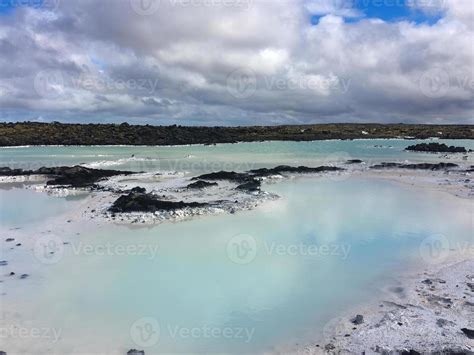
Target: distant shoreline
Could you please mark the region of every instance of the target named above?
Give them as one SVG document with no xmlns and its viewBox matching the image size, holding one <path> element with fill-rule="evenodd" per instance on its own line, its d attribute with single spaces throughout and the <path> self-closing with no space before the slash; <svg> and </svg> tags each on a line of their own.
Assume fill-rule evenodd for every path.
<svg viewBox="0 0 474 355">
<path fill-rule="evenodd" d="M 55 148 L 53 147 L 60 148 L 65 147 L 72 148 L 76 147 L 77 148 L 85 147 L 90 148 L 113 148 L 120 147 L 125 148 L 129 147 L 137 148 L 164 147 L 162 148 L 185 147 L 193 147 L 200 146 L 219 145 L 236 144 L 257 143 L 275 143 L 294 142 L 298 143 L 325 142 L 348 141 L 349 139 L 321 139 L 317 140 L 309 140 L 305 141 L 289 140 L 275 140 L 253 141 L 240 141 L 228 143 L 215 143 L 211 144 L 201 143 L 197 143 L 169 145 L 145 145 L 123 144 L 111 144 L 103 145 L 99 144 L 89 145 L 66 145 L 62 144 L 52 145 L 36 144 L 15 146 L 17 145 L 7 146 L 0 146 L 0 149 L 11 149 L 34 148 L 40 148 L 44 147 Z M 430 137 L 426 138 L 360 138 L 350 139 L 352 141 L 396 141 L 405 140 L 409 141 L 414 140 L 444 140 L 448 139 L 455 140 L 474 140 L 474 138 L 449 138 Z"/>
<path fill-rule="evenodd" d="M 0 147 L 43 146 L 157 146 L 210 145 L 224 143 L 258 142 L 263 141 L 303 141 L 374 139 L 426 139 L 430 138 L 451 139 L 474 139 L 474 125 L 427 125 L 405 124 L 328 124 L 306 125 L 227 127 L 171 126 L 132 125 L 126 123 L 118 124 L 75 124 L 20 122 L 18 123 L 0 123 Z"/>
</svg>

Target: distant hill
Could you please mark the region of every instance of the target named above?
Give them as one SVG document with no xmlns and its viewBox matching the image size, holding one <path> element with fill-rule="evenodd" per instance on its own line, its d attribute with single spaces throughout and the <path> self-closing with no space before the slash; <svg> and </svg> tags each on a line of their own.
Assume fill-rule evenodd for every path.
<svg viewBox="0 0 474 355">
<path fill-rule="evenodd" d="M 0 146 L 39 145 L 163 145 L 206 144 L 263 141 L 273 140 L 286 141 L 302 141 L 338 139 L 385 138 L 410 138 L 425 139 L 431 137 L 435 137 L 451 139 L 474 139 L 474 125 L 441 125 L 381 124 L 331 124 L 309 125 L 267 126 L 232 127 L 205 127 L 130 125 L 126 123 L 120 124 L 71 124 L 23 122 L 21 123 L 0 123 Z"/>
</svg>

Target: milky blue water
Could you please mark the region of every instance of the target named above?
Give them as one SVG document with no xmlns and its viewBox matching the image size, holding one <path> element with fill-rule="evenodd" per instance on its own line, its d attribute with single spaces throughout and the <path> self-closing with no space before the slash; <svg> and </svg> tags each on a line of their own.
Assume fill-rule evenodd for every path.
<svg viewBox="0 0 474 355">
<path fill-rule="evenodd" d="M 425 141 L 413 140 L 382 140 L 375 140 L 294 142 L 271 142 L 228 144 L 219 144 L 215 146 L 205 146 L 201 145 L 189 146 L 159 147 L 46 147 L 0 148 L 0 166 L 8 166 L 26 169 L 35 169 L 42 166 L 56 166 L 88 163 L 97 168 L 128 169 L 135 171 L 147 171 L 164 170 L 198 172 L 205 172 L 217 170 L 238 170 L 242 171 L 257 167 L 270 167 L 280 164 L 287 164 L 314 165 L 327 162 L 353 158 L 364 159 L 369 162 L 375 162 L 391 160 L 430 161 L 440 161 L 440 156 L 436 154 L 408 152 L 404 150 L 407 146 Z M 438 142 L 474 149 L 474 140 L 432 140 Z M 461 159 L 463 155 L 455 155 L 452 159 Z"/>
<path fill-rule="evenodd" d="M 191 221 L 138 228 L 111 225 L 99 226 L 92 221 L 69 228 L 62 228 L 58 238 L 67 242 L 56 262 L 46 265 L 32 258 L 31 277 L 26 280 L 13 280 L 3 276 L 2 310 L 17 314 L 14 321 L 9 317 L 3 320 L 4 326 L 13 323 L 28 328 L 60 329 L 60 339 L 7 337 L 1 340 L 5 349 L 45 352 L 52 350 L 61 353 L 124 353 L 131 348 L 144 349 L 147 354 L 166 353 L 258 353 L 309 342 L 321 335 L 327 322 L 359 303 L 371 300 L 391 278 L 415 263 L 429 264 L 432 260 L 426 259 L 425 241 L 433 236 L 444 235 L 449 241 L 448 248 L 458 248 L 472 242 L 472 201 L 462 201 L 446 194 L 425 189 L 410 188 L 392 182 L 356 177 L 341 181 L 310 178 L 298 178 L 264 186 L 265 190 L 277 193 L 282 199 L 254 210 L 230 215 L 206 216 Z M 305 143 L 273 143 L 186 147 L 152 148 L 121 147 L 111 148 L 27 148 L 2 150 L 2 166 L 12 159 L 24 165 L 32 164 L 52 165 L 124 159 L 129 156 L 159 158 L 151 162 L 127 161 L 113 168 L 179 170 L 193 172 L 204 170 L 215 160 L 235 170 L 242 166 L 289 164 L 315 165 L 330 156 L 360 158 L 372 161 L 385 160 L 440 160 L 437 155 L 405 153 L 400 149 L 407 141 L 309 142 Z M 67 201 L 37 192 L 13 189 L 1 191 L 0 212 L 3 230 L 20 226 L 28 238 L 38 237 L 53 227 L 57 216 L 77 207 L 82 201 Z M 2 246 L 2 259 L 26 258 L 32 250 L 10 250 Z M 179 165 L 176 160 L 197 160 L 197 165 Z"/>
<path fill-rule="evenodd" d="M 6 188 L 0 185 L 0 223 L 3 227 L 12 228 L 42 224 L 46 218 L 63 213 L 74 207 L 74 201 L 79 198 L 75 197 L 59 198 L 40 193 L 33 192 L 25 189 L 10 186 Z"/>
</svg>

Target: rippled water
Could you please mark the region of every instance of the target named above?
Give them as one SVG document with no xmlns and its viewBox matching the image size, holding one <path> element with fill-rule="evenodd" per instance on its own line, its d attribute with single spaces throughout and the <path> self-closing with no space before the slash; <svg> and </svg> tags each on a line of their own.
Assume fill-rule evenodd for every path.
<svg viewBox="0 0 474 355">
<path fill-rule="evenodd" d="M 281 345 L 303 344 L 322 335 L 327 322 L 355 304 L 370 300 L 391 277 L 413 263 L 420 262 L 427 264 L 438 261 L 430 248 L 448 240 L 448 248 L 458 248 L 472 242 L 472 205 L 442 193 L 405 187 L 390 182 L 352 177 L 344 181 L 310 178 L 299 178 L 265 186 L 265 190 L 279 194 L 281 199 L 255 210 L 231 215 L 208 216 L 185 222 L 138 228 L 111 225 L 96 226 L 93 221 L 55 231 L 53 221 L 82 202 L 50 197 L 38 192 L 13 189 L 1 192 L 2 237 L 13 227 L 21 227 L 26 238 L 40 238 L 51 228 L 57 236 L 60 247 L 54 256 L 32 255 L 34 247 L 10 249 L 2 240 L 2 259 L 9 260 L 19 271 L 32 274 L 28 279 L 20 280 L 2 276 L 2 310 L 7 316 L 1 321 L 5 330 L 13 323 L 31 335 L 21 337 L 8 330 L 2 340 L 3 351 L 24 349 L 27 353 L 39 353 L 51 350 L 61 353 L 124 353 L 131 348 L 144 349 L 147 354 L 164 353 L 255 353 L 272 350 Z M 27 148 L 20 154 L 14 149 L 8 151 L 9 157 L 2 156 L 3 164 L 10 159 L 36 164 L 36 159 L 45 159 L 41 164 L 56 165 L 98 161 L 97 154 L 113 155 L 114 159 L 121 159 L 135 152 L 136 157 L 156 156 L 169 159 L 187 154 L 204 163 L 190 169 L 186 166 L 182 171 L 201 171 L 213 160 L 229 164 L 236 170 L 242 162 L 250 165 L 303 164 L 324 161 L 330 153 L 350 151 L 350 157 L 371 160 L 439 160 L 437 155 L 415 155 L 399 150 L 407 141 L 368 141 L 336 142 L 245 144 L 210 147 L 133 148 Z M 49 330 L 49 336 L 32 337 L 31 329 Z M 113 168 L 144 169 L 136 161 Z M 153 168 L 180 170 L 167 165 L 163 166 L 161 162 Z M 60 335 L 56 342 L 55 331 Z"/>
</svg>

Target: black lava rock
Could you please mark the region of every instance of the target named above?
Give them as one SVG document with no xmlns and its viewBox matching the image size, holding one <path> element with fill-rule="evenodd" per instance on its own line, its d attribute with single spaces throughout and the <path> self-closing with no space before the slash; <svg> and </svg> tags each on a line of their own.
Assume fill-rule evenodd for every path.
<svg viewBox="0 0 474 355">
<path fill-rule="evenodd" d="M 467 152 L 466 148 L 462 147 L 448 146 L 446 144 L 434 143 L 422 143 L 420 144 L 412 145 L 406 148 L 407 151 L 425 152 L 444 153 L 465 153 Z"/>
<path fill-rule="evenodd" d="M 443 163 L 433 164 L 429 163 L 409 164 L 396 163 L 390 162 L 391 163 L 383 162 L 380 164 L 374 165 L 369 168 L 374 169 L 389 169 L 391 168 L 417 170 L 433 170 L 431 171 L 440 170 L 446 170 L 458 167 L 458 165 L 453 163 Z"/>
<path fill-rule="evenodd" d="M 260 191 L 261 183 L 259 180 L 256 180 L 254 179 L 250 181 L 242 184 L 236 187 L 236 189 L 240 190 L 244 190 L 250 192 L 255 192 Z"/>
<path fill-rule="evenodd" d="M 254 177 L 262 177 L 274 175 L 279 175 L 285 173 L 316 173 L 327 172 L 342 171 L 346 169 L 330 166 L 310 167 L 302 166 L 294 167 L 283 165 L 282 166 L 278 166 L 274 168 L 268 169 L 266 168 L 250 170 L 248 173 Z"/>
<path fill-rule="evenodd" d="M 128 175 L 133 174 L 133 172 L 125 171 L 109 170 L 93 169 L 77 165 L 72 167 L 62 166 L 64 167 L 42 167 L 36 170 L 11 169 L 7 167 L 0 168 L 0 176 L 10 176 L 33 175 L 43 175 L 50 176 L 52 179 L 47 182 L 47 185 L 57 185 L 75 187 L 92 187 L 95 183 L 104 178 L 119 175 Z"/>
<path fill-rule="evenodd" d="M 127 352 L 127 355 L 145 355 L 145 352 L 142 350 L 141 350 L 132 349 Z"/>
<path fill-rule="evenodd" d="M 461 331 L 470 339 L 474 339 L 474 330 L 466 328 L 462 328 Z"/>
<path fill-rule="evenodd" d="M 362 315 L 356 315 L 351 321 L 353 324 L 358 325 L 362 324 L 364 321 L 364 319 Z"/>
<path fill-rule="evenodd" d="M 110 212 L 117 213 L 142 212 L 171 211 L 182 209 L 189 207 L 195 208 L 196 207 L 204 207 L 208 205 L 207 203 L 189 202 L 185 202 L 181 201 L 177 202 L 160 200 L 156 195 L 151 194 L 131 192 L 127 195 L 123 195 L 118 198 L 109 209 Z"/>
<path fill-rule="evenodd" d="M 283 165 L 273 168 L 263 168 L 250 170 L 247 172 L 242 173 L 222 171 L 205 174 L 193 178 L 192 180 L 208 180 L 212 181 L 219 180 L 225 180 L 240 183 L 245 183 L 251 181 L 256 178 L 258 178 L 276 175 L 280 175 L 284 173 L 315 173 L 328 172 L 341 171 L 346 170 L 342 168 L 329 166 L 311 167 L 302 166 L 296 167 Z"/>
<path fill-rule="evenodd" d="M 229 181 L 242 182 L 248 179 L 248 174 L 244 173 L 237 173 L 233 171 L 229 172 L 225 171 L 218 171 L 220 172 L 215 172 L 201 175 L 197 177 L 192 178 L 192 180 L 208 180 L 212 181 L 219 180 L 225 180 Z"/>
<path fill-rule="evenodd" d="M 218 186 L 219 185 L 215 182 L 209 182 L 201 180 L 199 180 L 195 182 L 188 185 L 187 188 L 190 189 L 202 189 L 214 186 Z"/>
</svg>

